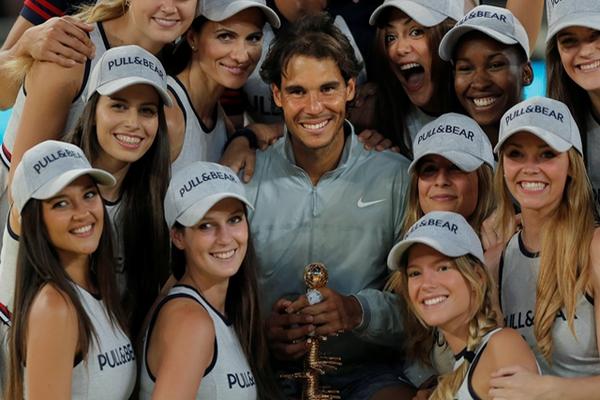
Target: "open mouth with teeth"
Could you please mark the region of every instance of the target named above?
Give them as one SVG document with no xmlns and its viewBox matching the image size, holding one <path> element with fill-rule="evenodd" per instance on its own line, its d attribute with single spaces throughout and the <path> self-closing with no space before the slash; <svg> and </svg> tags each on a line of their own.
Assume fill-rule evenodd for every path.
<svg viewBox="0 0 600 400">
<path fill-rule="evenodd" d="M 244 65 L 228 65 L 223 63 L 219 64 L 227 71 L 232 74 L 235 75 L 241 75 L 245 74 L 248 69 L 248 66 Z"/>
<path fill-rule="evenodd" d="M 432 306 L 434 306 L 444 302 L 444 301 L 449 297 L 445 295 L 442 295 L 431 298 L 423 299 L 422 304 L 427 307 Z"/>
<path fill-rule="evenodd" d="M 591 71 L 600 68 L 600 60 L 596 60 L 594 61 L 577 65 L 577 68 L 582 71 L 585 72 Z"/>
<path fill-rule="evenodd" d="M 73 229 L 69 232 L 77 236 L 83 236 L 81 237 L 90 236 L 88 235 L 92 232 L 93 224 L 89 224 L 75 229 Z"/>
<path fill-rule="evenodd" d="M 327 126 L 330 121 L 330 119 L 326 119 L 326 120 L 319 122 L 311 123 L 307 122 L 301 123 L 300 124 L 304 129 L 316 131 L 322 129 L 326 126 Z"/>
<path fill-rule="evenodd" d="M 547 186 L 547 184 L 543 182 L 529 182 L 521 181 L 520 183 L 519 181 L 519 185 L 524 191 L 531 192 L 540 192 L 544 190 Z"/>
<path fill-rule="evenodd" d="M 175 26 L 179 21 L 175 19 L 171 19 L 154 17 L 151 19 L 154 21 L 160 26 L 164 28 L 171 28 Z"/>
<path fill-rule="evenodd" d="M 425 70 L 420 64 L 413 62 L 400 65 L 398 69 L 405 82 L 406 88 L 410 91 L 418 90 L 422 86 L 425 76 Z"/>
<path fill-rule="evenodd" d="M 114 136 L 119 143 L 125 147 L 130 148 L 138 148 L 141 142 L 142 142 L 142 138 L 135 136 L 120 134 L 115 134 Z"/>
<path fill-rule="evenodd" d="M 483 108 L 491 106 L 497 101 L 498 97 L 490 96 L 487 97 L 471 98 L 471 100 L 476 107 L 479 108 Z"/>
<path fill-rule="evenodd" d="M 236 249 L 232 249 L 234 250 L 230 250 L 221 252 L 211 252 L 210 255 L 218 259 L 223 260 L 227 260 L 232 258 L 235 254 L 237 250 Z"/>
</svg>

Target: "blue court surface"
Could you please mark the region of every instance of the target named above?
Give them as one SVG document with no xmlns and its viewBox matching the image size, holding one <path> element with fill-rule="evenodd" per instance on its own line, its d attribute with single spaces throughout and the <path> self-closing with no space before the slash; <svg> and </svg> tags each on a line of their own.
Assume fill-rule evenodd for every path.
<svg viewBox="0 0 600 400">
<path fill-rule="evenodd" d="M 537 60 L 532 62 L 534 73 L 534 79 L 533 83 L 529 86 L 525 88 L 525 99 L 537 95 L 542 96 L 546 93 L 546 87 L 545 64 L 543 60 Z M 0 143 L 2 139 L 10 114 L 10 110 L 5 111 L 0 111 Z"/>
<path fill-rule="evenodd" d="M 8 111 L 0 111 L 0 142 L 3 138 L 5 129 L 7 125 L 10 114 L 10 110 L 6 110 Z"/>
</svg>

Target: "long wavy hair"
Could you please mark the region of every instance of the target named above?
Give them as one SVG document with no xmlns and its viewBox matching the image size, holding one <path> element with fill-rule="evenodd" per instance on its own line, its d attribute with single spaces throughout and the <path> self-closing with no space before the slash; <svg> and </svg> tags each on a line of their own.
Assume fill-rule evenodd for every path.
<svg viewBox="0 0 600 400">
<path fill-rule="evenodd" d="M 18 252 L 13 321 L 9 336 L 9 377 L 6 393 L 6 399 L 22 399 L 24 395 L 23 383 L 24 379 L 23 368 L 26 358 L 26 340 L 28 332 L 28 319 L 32 304 L 39 291 L 47 284 L 54 286 L 75 309 L 78 319 L 78 340 L 77 347 L 85 360 L 92 341 L 97 340 L 96 333 L 75 289 L 74 284 L 61 264 L 58 254 L 50 239 L 45 224 L 39 222 L 43 220 L 42 200 L 31 199 L 25 206 L 21 214 L 21 233 Z M 104 223 L 98 247 L 90 257 L 89 266 L 92 281 L 104 303 L 111 321 L 127 332 L 125 319 L 120 304 L 116 287 L 111 235 L 112 231 L 106 211 L 103 205 Z"/>
<path fill-rule="evenodd" d="M 595 227 L 595 216 L 593 196 L 582 155 L 572 148 L 567 152 L 569 160 L 569 174 L 559 205 L 547 217 L 541 231 L 540 269 L 536 287 L 536 298 L 534 324 L 534 332 L 540 352 L 547 360 L 551 362 L 553 344 L 552 331 L 557 312 L 565 308 L 569 326 L 574 335 L 575 308 L 578 300 L 589 289 L 590 247 Z M 503 154 L 502 148 L 499 155 L 500 159 L 494 179 L 495 185 L 499 189 L 498 227 L 504 234 L 508 235 L 514 213 L 512 198 L 504 178 Z"/>
<path fill-rule="evenodd" d="M 493 308 L 495 293 L 494 286 L 487 270 L 477 259 L 470 255 L 453 258 L 454 264 L 465 280 L 472 294 L 470 303 L 474 311 L 468 324 L 467 351 L 475 351 L 486 334 L 501 325 L 501 317 Z M 392 274 L 385 288 L 403 296 L 404 305 L 409 309 L 405 323 L 408 341 L 406 346 L 407 354 L 410 358 L 428 362 L 428 358 L 434 345 L 434 328 L 428 325 L 421 319 L 409 298 L 408 291 L 408 277 L 406 273 L 406 266 L 409 257 L 405 256 L 401 263 L 400 269 Z M 429 399 L 434 400 L 452 400 L 463 381 L 469 368 L 470 363 L 466 358 L 462 365 L 451 373 L 442 376 L 439 380 L 437 387 Z"/>
<path fill-rule="evenodd" d="M 259 399 L 281 399 L 270 364 L 269 353 L 258 298 L 256 258 L 249 227 L 248 225 L 248 239 L 247 250 L 238 272 L 230 278 L 225 301 L 225 313 L 231 320 L 245 356 L 249 364 L 256 382 Z M 179 280 L 184 274 L 186 270 L 186 257 L 184 251 L 172 245 L 172 268 L 174 277 Z M 185 227 L 176 221 L 173 229 L 179 230 L 183 234 Z"/>
<path fill-rule="evenodd" d="M 586 153 L 587 145 L 588 117 L 592 114 L 593 106 L 590 98 L 587 92 L 571 79 L 566 72 L 562 63 L 558 49 L 557 37 L 556 35 L 547 43 L 546 54 L 546 68 L 547 82 L 552 82 L 547 87 L 547 96 L 560 101 L 567 105 L 577 124 L 580 132 L 583 145 L 584 154 Z"/>
<path fill-rule="evenodd" d="M 483 221 L 491 215 L 495 208 L 495 199 L 493 181 L 493 172 L 491 166 L 484 164 L 476 170 L 478 181 L 477 194 L 478 196 L 476 208 L 472 214 L 468 216 L 464 216 L 476 232 L 480 232 Z M 419 202 L 417 167 L 411 172 L 407 206 L 403 226 L 403 232 L 408 232 L 411 226 L 419 220 L 424 214 Z"/>
<path fill-rule="evenodd" d="M 378 21 L 375 39 L 374 75 L 377 86 L 377 91 L 375 103 L 375 128 L 401 149 L 401 153 L 412 159 L 412 146 L 411 139 L 408 135 L 406 123 L 406 112 L 414 107 L 392 69 L 388 58 L 384 39 L 385 33 L 385 26 L 389 19 L 390 12 L 384 12 Z M 432 56 L 432 66 L 431 77 L 436 81 L 435 92 L 432 97 L 442 100 L 440 114 L 458 110 L 453 81 L 453 72 L 451 64 L 442 60 L 439 56 L 437 50 L 444 35 L 455 25 L 456 21 L 448 18 L 439 24 L 432 27 L 424 27 Z"/>
<path fill-rule="evenodd" d="M 116 222 L 123 231 L 124 266 L 126 279 L 125 301 L 129 306 L 130 326 L 133 337 L 137 337 L 147 312 L 159 293 L 160 288 L 169 276 L 169 251 L 170 245 L 169 232 L 164 219 L 163 202 L 170 176 L 170 152 L 164 108 L 161 100 L 158 109 L 158 131 L 151 146 L 140 159 L 130 164 L 128 171 L 122 182 L 119 193 L 120 203 Z M 93 165 L 103 151 L 97 139 L 95 113 L 100 94 L 95 93 L 88 102 L 76 127 L 65 139 L 81 148 Z"/>
</svg>

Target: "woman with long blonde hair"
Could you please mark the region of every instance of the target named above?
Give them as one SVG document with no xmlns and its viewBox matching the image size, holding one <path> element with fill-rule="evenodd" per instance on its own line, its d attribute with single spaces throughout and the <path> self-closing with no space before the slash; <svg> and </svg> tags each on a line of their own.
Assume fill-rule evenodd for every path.
<svg viewBox="0 0 600 400">
<path fill-rule="evenodd" d="M 494 306 L 495 289 L 491 279 L 484 265 L 482 246 L 475 231 L 459 213 L 437 211 L 426 214 L 412 226 L 402 241 L 395 245 L 388 256 L 388 266 L 394 271 L 387 286 L 395 292 L 402 295 L 409 311 L 405 323 L 408 341 L 406 347 L 409 357 L 427 362 L 432 345 L 433 330 L 438 329 L 443 333 L 455 358 L 454 369 L 441 377 L 436 388 L 429 398 L 436 400 L 489 398 L 491 372 L 508 365 L 518 365 L 533 374 L 537 372 L 535 358 L 527 344 L 515 330 L 501 327 L 501 318 Z"/>
<path fill-rule="evenodd" d="M 596 306 L 600 285 L 600 231 L 595 224 L 593 198 L 582 155 L 582 144 L 578 128 L 567 106 L 558 101 L 540 97 L 535 97 L 510 108 L 502 118 L 499 141 L 495 149 L 499 156 L 499 163 L 494 180 L 500 191 L 499 219 L 501 229 L 506 227 L 514 214 L 513 198 L 521 208 L 521 230 L 514 235 L 505 249 L 500 270 L 500 299 L 506 325 L 518 329 L 535 353 L 543 372 L 548 375 L 542 378 L 531 376 L 520 368 L 510 367 L 496 371 L 490 393 L 497 397 L 590 399 L 596 397 L 600 388 L 599 322 L 600 314 Z"/>
</svg>

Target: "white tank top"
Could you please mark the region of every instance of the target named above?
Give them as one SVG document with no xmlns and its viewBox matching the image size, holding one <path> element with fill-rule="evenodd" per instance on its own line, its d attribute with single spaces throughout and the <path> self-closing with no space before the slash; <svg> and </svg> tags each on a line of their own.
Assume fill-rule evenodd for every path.
<svg viewBox="0 0 600 400">
<path fill-rule="evenodd" d="M 539 271 L 539 255 L 529 252 L 523 245 L 520 232 L 512 237 L 504 252 L 500 267 L 499 288 L 502 309 L 505 319 L 505 326 L 515 329 L 522 335 L 533 350 L 543 373 L 565 377 L 600 375 L 600 358 L 597 347 L 593 300 L 586 295 L 580 295 L 575 310 L 574 326 L 576 335 L 575 337 L 568 326 L 566 310 L 562 310 L 557 314 L 552 331 L 553 347 L 551 366 L 545 359 L 539 351 L 534 333 L 534 315 L 536 299 L 536 290 Z"/>
<path fill-rule="evenodd" d="M 210 130 L 204 125 L 196 113 L 183 84 L 175 77 L 168 76 L 168 85 L 169 89 L 174 95 L 178 105 L 184 114 L 185 126 L 184 142 L 180 152 L 176 160 L 171 164 L 172 174 L 177 171 L 196 161 L 202 161 L 219 162 L 227 140 L 227 132 L 225 121 L 224 112 L 219 104 L 217 107 L 217 114 L 214 127 Z"/>
<path fill-rule="evenodd" d="M 490 339 L 495 333 L 499 332 L 503 328 L 497 328 L 485 334 L 474 353 L 472 361 L 471 361 L 464 379 L 461 385 L 455 395 L 453 399 L 462 400 L 479 400 L 480 398 L 475 392 L 472 386 L 472 375 L 479 361 L 481 355 L 485 349 Z M 465 354 L 460 354 L 455 362 L 454 369 L 455 370 L 461 366 L 465 361 Z"/>
<path fill-rule="evenodd" d="M 137 368 L 133 345 L 129 339 L 117 324 L 113 324 L 108 316 L 104 302 L 78 286 L 74 286 L 84 309 L 88 315 L 98 337 L 98 344 L 95 340 L 91 341 L 86 359 L 78 362 L 72 373 L 71 400 L 102 400 L 109 399 L 113 400 L 128 399 L 134 389 Z M 25 398 L 27 398 L 27 388 L 25 388 Z M 24 368 L 25 375 L 28 369 Z"/>
<path fill-rule="evenodd" d="M 196 400 L 252 400 L 257 399 L 257 390 L 253 375 L 233 327 L 232 322 L 216 310 L 192 287 L 183 285 L 175 285 L 157 307 L 154 312 L 144 339 L 140 380 L 140 399 L 145 400 L 151 398 L 155 382 L 155 378 L 149 369 L 146 359 L 149 338 L 161 307 L 167 302 L 175 298 L 182 297 L 192 298 L 205 308 L 213 322 L 215 331 L 215 344 L 212 362 L 204 373 L 200 386 L 196 395 Z"/>
</svg>

